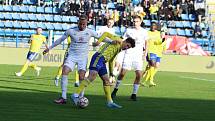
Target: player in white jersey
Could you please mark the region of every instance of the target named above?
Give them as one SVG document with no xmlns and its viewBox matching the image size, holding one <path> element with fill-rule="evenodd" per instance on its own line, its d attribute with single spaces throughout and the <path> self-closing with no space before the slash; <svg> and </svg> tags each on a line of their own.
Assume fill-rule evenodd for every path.
<svg viewBox="0 0 215 121">
<path fill-rule="evenodd" d="M 114 22 L 115 21 L 111 18 L 107 20 L 107 25 L 105 26 L 99 27 L 101 28 L 97 31 L 99 35 L 101 35 L 105 32 L 112 33 L 110 34 L 115 34 L 115 29 L 113 28 Z"/>
<path fill-rule="evenodd" d="M 120 84 L 125 75 L 128 70 L 134 69 L 135 71 L 136 76 L 133 85 L 133 90 L 132 94 L 130 98 L 134 101 L 136 101 L 136 96 L 139 86 L 140 81 L 142 76 L 143 64 L 144 59 L 146 58 L 147 52 L 145 51 L 147 47 L 147 42 L 146 40 L 148 39 L 147 30 L 143 29 L 141 26 L 142 20 L 140 16 L 134 16 L 134 27 L 132 28 L 128 28 L 125 33 L 123 38 L 127 38 L 130 37 L 134 39 L 135 39 L 136 46 L 133 48 L 129 50 L 126 50 L 124 56 L 121 56 L 121 60 L 123 60 L 122 64 L 122 68 L 118 77 L 117 80 L 115 87 L 112 93 L 112 98 L 114 98 L 115 97 L 118 90 Z"/>
<path fill-rule="evenodd" d="M 62 79 L 61 83 L 62 95 L 59 99 L 55 100 L 54 102 L 58 104 L 65 104 L 66 102 L 67 96 L 67 92 L 68 76 L 69 72 L 73 71 L 75 67 L 76 63 L 77 64 L 79 76 L 79 80 L 81 81 L 84 80 L 88 60 L 89 44 L 90 38 L 93 37 L 97 38 L 99 37 L 97 33 L 97 32 L 94 31 L 85 27 L 87 27 L 88 20 L 87 16 L 83 15 L 82 14 L 79 18 L 78 27 L 68 29 L 64 34 L 64 35 L 55 41 L 48 49 L 44 50 L 44 54 L 48 52 L 51 49 L 58 45 L 62 42 L 68 37 L 71 37 L 71 41 L 72 40 L 69 48 L 68 55 L 64 63 L 62 74 Z"/>
</svg>

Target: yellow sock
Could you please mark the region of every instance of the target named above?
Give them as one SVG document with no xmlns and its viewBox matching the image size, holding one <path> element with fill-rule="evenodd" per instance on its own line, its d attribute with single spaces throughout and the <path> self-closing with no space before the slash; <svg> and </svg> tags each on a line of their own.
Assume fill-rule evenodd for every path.
<svg viewBox="0 0 215 121">
<path fill-rule="evenodd" d="M 153 82 L 154 78 L 155 71 L 155 67 L 150 67 L 149 74 L 150 72 L 150 82 Z"/>
<path fill-rule="evenodd" d="M 26 71 L 28 67 L 28 63 L 26 62 L 23 66 L 20 72 L 22 74 Z"/>
<path fill-rule="evenodd" d="M 147 70 L 146 73 L 146 77 L 144 83 L 145 83 L 149 80 L 150 76 L 149 70 Z"/>
<path fill-rule="evenodd" d="M 56 77 L 56 78 L 60 78 L 62 74 L 63 65 L 62 65 L 60 66 L 59 66 L 58 71 Z"/>
<path fill-rule="evenodd" d="M 108 102 L 113 102 L 112 98 L 111 97 L 110 86 L 104 86 L 104 91 Z"/>
<path fill-rule="evenodd" d="M 81 83 L 75 93 L 78 94 L 79 94 L 83 91 L 85 87 L 86 87 L 91 83 L 87 80 L 83 80 L 82 82 L 81 80 Z"/>
<path fill-rule="evenodd" d="M 37 67 L 37 65 L 32 63 L 28 65 L 30 66 L 28 67 L 32 67 L 34 69 L 38 68 Z"/>
<path fill-rule="evenodd" d="M 75 80 L 77 84 L 79 81 L 79 75 L 77 69 L 75 72 Z"/>
</svg>

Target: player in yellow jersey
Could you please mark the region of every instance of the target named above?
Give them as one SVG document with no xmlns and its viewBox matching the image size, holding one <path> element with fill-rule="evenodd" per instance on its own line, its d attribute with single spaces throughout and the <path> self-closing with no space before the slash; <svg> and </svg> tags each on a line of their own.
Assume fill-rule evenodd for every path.
<svg viewBox="0 0 215 121">
<path fill-rule="evenodd" d="M 57 85 L 58 87 L 58 83 L 62 74 L 62 71 L 64 63 L 63 61 L 63 64 L 59 66 L 57 74 L 54 81 L 56 87 Z M 71 41 L 71 38 L 69 37 L 68 36 L 67 41 L 68 45 L 66 51 L 65 50 L 64 60 L 65 61 L 68 55 L 68 52 Z M 75 87 L 78 87 L 79 85 L 79 75 L 77 69 L 75 72 L 75 78 L 76 82 L 75 83 Z"/>
<path fill-rule="evenodd" d="M 152 22 L 151 29 L 152 30 L 148 32 L 149 37 L 148 44 L 148 57 L 147 55 L 148 64 L 146 68 L 145 74 L 146 72 L 146 77 L 144 83 L 142 85 L 146 86 L 146 82 L 149 81 L 149 85 L 150 87 L 152 86 L 156 86 L 156 84 L 154 82 L 154 75 L 156 74 L 157 70 L 158 66 L 159 68 L 161 58 L 162 56 L 163 51 L 166 49 L 166 43 L 162 37 L 161 32 L 156 29 L 158 29 L 157 24 L 158 23 Z"/>
<path fill-rule="evenodd" d="M 72 99 L 75 105 L 77 105 L 79 95 L 85 87 L 87 87 L 90 83 L 96 79 L 97 74 L 99 74 L 100 78 L 103 80 L 103 84 L 104 90 L 107 100 L 107 106 L 110 108 L 120 108 L 122 107 L 114 103 L 111 97 L 110 87 L 110 83 L 109 76 L 113 76 L 113 72 L 112 74 L 113 68 L 113 62 L 116 55 L 122 50 L 124 50 L 135 47 L 135 40 L 131 38 L 127 38 L 125 41 L 121 41 L 121 38 L 118 36 L 113 35 L 107 32 L 105 32 L 99 39 L 96 43 L 93 44 L 93 46 L 96 46 L 106 39 L 106 37 L 110 39 L 109 42 L 107 42 L 101 46 L 97 52 L 92 56 L 89 68 L 89 74 L 87 78 L 81 82 L 80 86 L 72 96 Z M 109 67 L 109 75 L 108 77 L 106 65 L 105 63 L 108 63 Z"/>
<path fill-rule="evenodd" d="M 27 55 L 27 59 L 20 72 L 16 73 L 15 71 L 15 73 L 16 76 L 22 76 L 27 69 L 28 67 L 29 66 L 36 70 L 37 74 L 37 76 L 39 76 L 41 68 L 36 65 L 37 64 L 31 63 L 34 59 L 35 59 L 38 54 L 41 47 L 44 42 L 47 49 L 48 47 L 46 41 L 46 37 L 42 35 L 42 27 L 41 29 L 40 27 L 36 29 L 36 34 L 31 35 L 31 38 L 29 42 L 31 44 L 30 47 L 29 51 Z"/>
</svg>

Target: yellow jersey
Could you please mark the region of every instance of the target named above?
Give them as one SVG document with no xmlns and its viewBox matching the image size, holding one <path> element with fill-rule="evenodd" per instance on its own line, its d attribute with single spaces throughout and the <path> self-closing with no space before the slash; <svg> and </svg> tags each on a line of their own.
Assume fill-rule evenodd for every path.
<svg viewBox="0 0 215 121">
<path fill-rule="evenodd" d="M 157 54 L 158 53 L 158 49 L 157 46 L 162 44 L 162 40 L 161 36 L 160 31 L 149 31 L 148 34 L 149 39 L 148 40 L 148 44 L 147 42 L 148 46 L 148 53 L 152 53 Z"/>
<path fill-rule="evenodd" d="M 162 57 L 163 53 L 167 48 L 166 47 L 166 42 L 165 40 L 162 44 L 158 45 L 157 46 L 157 57 Z"/>
<path fill-rule="evenodd" d="M 46 37 L 40 34 L 41 35 L 36 34 L 32 34 L 34 35 L 31 35 L 31 43 L 29 51 L 38 53 L 42 45 L 42 44 L 46 42 Z"/>
</svg>

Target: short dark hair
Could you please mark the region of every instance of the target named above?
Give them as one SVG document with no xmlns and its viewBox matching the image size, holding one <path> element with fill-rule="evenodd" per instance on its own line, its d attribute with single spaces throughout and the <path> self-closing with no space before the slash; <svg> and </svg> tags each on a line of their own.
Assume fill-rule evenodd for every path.
<svg viewBox="0 0 215 121">
<path fill-rule="evenodd" d="M 88 20 L 88 17 L 85 15 L 80 15 L 79 18 L 79 20 Z"/>
<path fill-rule="evenodd" d="M 141 20 L 143 19 L 138 15 L 136 15 L 132 18 L 135 19 L 137 18 Z"/>
<path fill-rule="evenodd" d="M 129 37 L 125 40 L 127 43 L 130 43 L 132 48 L 136 47 L 135 46 L 135 40 L 133 38 Z"/>
</svg>

